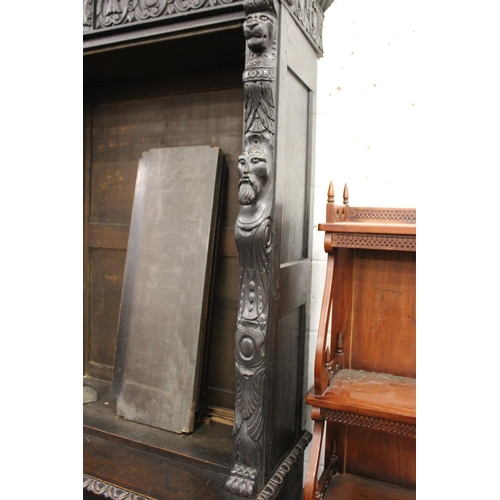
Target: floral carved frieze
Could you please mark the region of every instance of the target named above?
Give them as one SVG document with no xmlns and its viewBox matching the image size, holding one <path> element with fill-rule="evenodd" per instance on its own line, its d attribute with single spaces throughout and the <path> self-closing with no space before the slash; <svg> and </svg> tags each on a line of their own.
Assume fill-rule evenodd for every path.
<svg viewBox="0 0 500 500">
<path fill-rule="evenodd" d="M 243 0 L 84 0 L 83 5 L 83 22 L 84 30 L 93 29 L 102 29 L 134 23 L 147 21 L 175 15 L 188 13 L 191 11 L 199 11 L 232 4 L 241 4 Z"/>
<path fill-rule="evenodd" d="M 283 4 L 286 4 L 296 20 L 304 29 L 312 39 L 320 51 L 322 51 L 322 33 L 324 16 L 324 12 L 316 0 L 284 0 Z"/>
</svg>

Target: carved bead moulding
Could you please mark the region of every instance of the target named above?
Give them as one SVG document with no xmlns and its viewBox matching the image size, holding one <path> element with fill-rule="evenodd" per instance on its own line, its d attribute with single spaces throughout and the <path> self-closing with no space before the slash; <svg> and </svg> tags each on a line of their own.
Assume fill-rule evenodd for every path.
<svg viewBox="0 0 500 500">
<path fill-rule="evenodd" d="M 320 418 L 333 422 L 362 427 L 384 432 L 415 438 L 416 436 L 416 425 L 399 422 L 378 418 L 365 416 L 357 414 L 322 408 L 320 410 Z"/>
<path fill-rule="evenodd" d="M 150 497 L 141 496 L 134 493 L 117 487 L 87 476 L 83 476 L 83 488 L 97 495 L 114 500 L 151 500 Z"/>
<path fill-rule="evenodd" d="M 307 430 L 289 454 L 281 464 L 268 482 L 259 494 L 256 500 L 272 500 L 280 489 L 287 475 L 298 461 L 311 440 L 312 436 Z"/>
<path fill-rule="evenodd" d="M 187 14 L 204 11 L 208 11 L 230 5 L 241 5 L 244 0 L 83 0 L 83 25 L 84 31 L 99 30 L 131 24 L 144 22 L 182 14 Z"/>
</svg>

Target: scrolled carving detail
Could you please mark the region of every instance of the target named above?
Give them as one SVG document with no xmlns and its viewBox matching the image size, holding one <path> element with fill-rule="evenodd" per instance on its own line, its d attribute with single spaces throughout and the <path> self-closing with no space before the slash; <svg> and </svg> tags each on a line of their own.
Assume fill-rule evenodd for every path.
<svg viewBox="0 0 500 500">
<path fill-rule="evenodd" d="M 137 0 L 97 0 L 96 16 L 97 14 L 96 28 L 104 28 L 121 24 L 133 20 L 134 17 L 132 12 L 137 5 Z"/>
<path fill-rule="evenodd" d="M 322 34 L 324 15 L 324 11 L 316 0 L 286 0 L 285 5 L 287 5 L 292 14 L 298 22 L 308 34 L 316 45 L 319 50 L 322 51 Z"/>
<path fill-rule="evenodd" d="M 93 0 L 83 0 L 83 24 L 84 28 L 87 28 L 92 26 L 93 4 Z"/>
<path fill-rule="evenodd" d="M 140 20 L 144 20 L 157 17 L 161 15 L 164 11 L 167 3 L 171 3 L 171 0 L 138 0 L 138 4 L 134 11 L 134 18 Z"/>
<path fill-rule="evenodd" d="M 241 2 L 241 0 L 84 0 L 84 30 L 92 26 L 92 9 L 95 8 L 95 29 L 103 29 L 115 27 L 131 23 L 142 22 L 162 17 L 178 14 L 185 14 L 194 11 L 232 4 Z"/>
<path fill-rule="evenodd" d="M 87 476 L 83 476 L 83 488 L 97 495 L 114 500 L 148 500 L 148 498 L 138 495 L 134 493 L 98 480 Z"/>
</svg>

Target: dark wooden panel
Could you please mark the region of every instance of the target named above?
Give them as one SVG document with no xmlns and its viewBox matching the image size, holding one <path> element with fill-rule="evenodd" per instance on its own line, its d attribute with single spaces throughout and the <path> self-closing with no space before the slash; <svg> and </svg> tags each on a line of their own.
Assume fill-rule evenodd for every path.
<svg viewBox="0 0 500 500">
<path fill-rule="evenodd" d="M 98 248 L 119 249 L 126 250 L 127 248 L 130 225 L 126 224 L 88 224 L 88 244 L 90 248 Z"/>
<path fill-rule="evenodd" d="M 94 248 L 126 249 L 138 161 L 143 150 L 154 147 L 210 144 L 222 146 L 227 167 L 227 177 L 222 195 L 220 254 L 232 258 L 237 256 L 234 240 L 234 222 L 238 208 L 237 195 L 237 158 L 241 151 L 241 126 L 243 114 L 243 97 L 240 72 L 237 83 L 233 71 L 198 76 L 192 79 L 178 77 L 168 80 L 112 86 L 87 92 L 86 124 L 85 231 L 85 255 Z M 111 373 L 108 364 L 104 367 L 89 360 L 91 311 L 89 306 L 85 306 L 85 373 L 110 379 Z M 220 352 L 211 364 L 217 370 L 221 361 L 233 356 L 236 319 L 225 322 L 224 330 L 219 335 L 228 338 L 222 345 L 227 351 Z M 217 274 L 216 298 L 222 304 L 230 292 L 236 295 L 238 270 L 232 280 Z M 119 302 L 105 297 L 107 322 L 117 321 Z M 113 333 L 105 343 L 109 350 L 106 356 L 110 359 L 114 357 L 117 323 L 110 328 Z M 234 377 L 226 380 L 221 391 L 234 391 Z M 193 132 L 188 133 L 177 125 L 185 120 Z M 91 302 L 89 281 L 85 284 L 85 295 Z M 86 276 L 89 280 L 89 265 L 85 263 Z M 215 88 L 216 84 L 227 89 L 206 90 Z M 219 283 L 227 283 L 227 290 Z M 234 368 L 234 359 L 228 363 Z M 165 95 L 175 91 L 178 95 Z"/>
<path fill-rule="evenodd" d="M 309 201 L 306 197 L 308 157 L 309 153 L 309 125 L 310 121 L 309 98 L 309 90 L 296 76 L 293 72 L 287 71 L 286 102 L 294 104 L 286 106 L 284 111 L 286 114 L 284 136 L 280 139 L 285 141 L 286 158 L 282 158 L 277 170 L 277 182 L 280 200 L 282 204 L 281 241 L 281 263 L 297 261 L 307 256 L 308 227 L 305 226 L 308 215 L 307 209 Z"/>
<path fill-rule="evenodd" d="M 114 351 L 116 343 L 118 315 L 125 262 L 125 251 L 104 249 L 91 249 L 90 254 L 90 347 L 88 374 L 92 376 L 103 376 L 110 381 L 114 360 Z"/>
<path fill-rule="evenodd" d="M 231 427 L 205 419 L 195 424 L 195 431 L 191 434 L 177 434 L 153 427 L 132 422 L 116 416 L 116 399 L 111 397 L 111 383 L 93 378 L 84 377 L 84 384 L 91 386 L 98 392 L 99 398 L 97 402 L 84 405 L 83 410 L 83 418 L 84 432 L 123 444 L 164 456 L 169 456 L 178 460 L 198 466 L 221 472 L 228 473 L 231 467 L 233 440 Z"/>
<path fill-rule="evenodd" d="M 215 249 L 215 233 L 218 216 L 220 189 L 222 177 L 222 153 L 219 148 L 201 146 L 185 148 L 157 148 L 143 154 L 139 163 L 120 310 L 118 337 L 113 385 L 113 392 L 117 399 L 117 413 L 128 419 L 176 432 L 192 432 L 194 424 L 195 405 L 198 394 L 203 343 L 207 322 L 207 312 Z"/>
<path fill-rule="evenodd" d="M 358 427 L 349 426 L 347 430 L 347 442 L 345 472 L 409 488 L 416 488 L 416 440 L 413 438 L 384 433 Z"/>
<path fill-rule="evenodd" d="M 309 259 L 291 264 L 286 264 L 280 268 L 280 273 L 278 311 L 278 317 L 282 317 L 310 300 L 311 261 Z"/>
<path fill-rule="evenodd" d="M 415 252 L 364 251 L 356 250 L 353 281 L 353 327 L 351 349 L 351 368 L 361 370 L 381 372 L 401 376 L 416 377 L 416 312 Z"/>
<path fill-rule="evenodd" d="M 106 102 L 95 105 L 93 109 L 92 178 L 91 221 L 128 224 L 130 220 L 137 167 L 142 152 L 153 148 L 203 145 L 207 144 L 219 147 L 224 151 L 228 172 L 228 180 L 224 197 L 228 200 L 222 225 L 232 227 L 237 213 L 237 161 L 241 146 L 242 98 L 242 89 L 222 90 L 124 101 Z"/>
<path fill-rule="evenodd" d="M 214 284 L 214 300 L 212 306 L 211 322 L 207 343 L 206 373 L 204 383 L 206 389 L 204 403 L 209 406 L 219 406 L 233 408 L 235 400 L 235 374 L 234 357 L 235 339 L 234 332 L 236 327 L 238 304 L 237 295 L 239 270 L 237 258 L 219 257 L 216 267 L 217 277 Z"/>
<path fill-rule="evenodd" d="M 168 39 L 158 40 L 154 43 L 142 43 L 127 44 L 107 50 L 85 50 L 83 60 L 84 86 L 90 86 L 114 83 L 125 84 L 129 82 L 146 81 L 175 77 L 224 71 L 230 68 L 236 69 L 240 75 L 239 82 L 241 84 L 241 75 L 243 70 L 245 45 L 240 21 L 231 23 L 225 27 L 211 31 L 205 30 L 194 30 L 181 36 L 175 34 Z M 242 21 L 244 15 L 241 8 Z"/>
<path fill-rule="evenodd" d="M 84 434 L 83 441 L 83 463 L 84 474 L 91 477 L 142 495 L 159 500 L 194 498 L 209 500 L 230 500 L 235 498 L 225 491 L 223 486 L 226 479 L 226 474 L 197 467 L 173 459 L 126 446 L 91 435 Z"/>
<path fill-rule="evenodd" d="M 267 442 L 268 450 L 265 457 L 269 465 L 267 470 L 272 470 L 271 464 L 276 464 L 283 456 L 292 442 L 296 441 L 301 425 L 302 375 L 303 363 L 303 315 L 301 306 L 280 319 L 277 326 L 277 338 L 272 343 L 269 355 L 271 360 L 270 364 L 271 392 L 274 396 L 265 402 L 271 410 L 272 418 L 270 422 L 271 434 L 274 440 Z"/>
</svg>

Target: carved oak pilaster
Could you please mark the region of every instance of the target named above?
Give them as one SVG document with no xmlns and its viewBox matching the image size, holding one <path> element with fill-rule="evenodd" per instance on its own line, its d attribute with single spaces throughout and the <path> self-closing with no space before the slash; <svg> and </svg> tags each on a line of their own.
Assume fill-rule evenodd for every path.
<svg viewBox="0 0 500 500">
<path fill-rule="evenodd" d="M 239 158 L 239 202 L 241 206 L 235 228 L 235 236 L 239 257 L 240 278 L 239 289 L 239 306 L 235 342 L 236 382 L 234 465 L 225 487 L 232 493 L 247 497 L 255 495 L 264 482 L 264 391 L 266 376 L 266 338 L 268 331 L 268 320 L 271 283 L 271 257 L 274 244 L 273 211 L 275 126 L 276 115 L 275 111 L 278 19 L 272 0 L 246 0 L 244 4 L 246 17 L 243 30 L 247 45 L 245 70 L 243 75 L 245 111 L 243 151 Z"/>
</svg>

